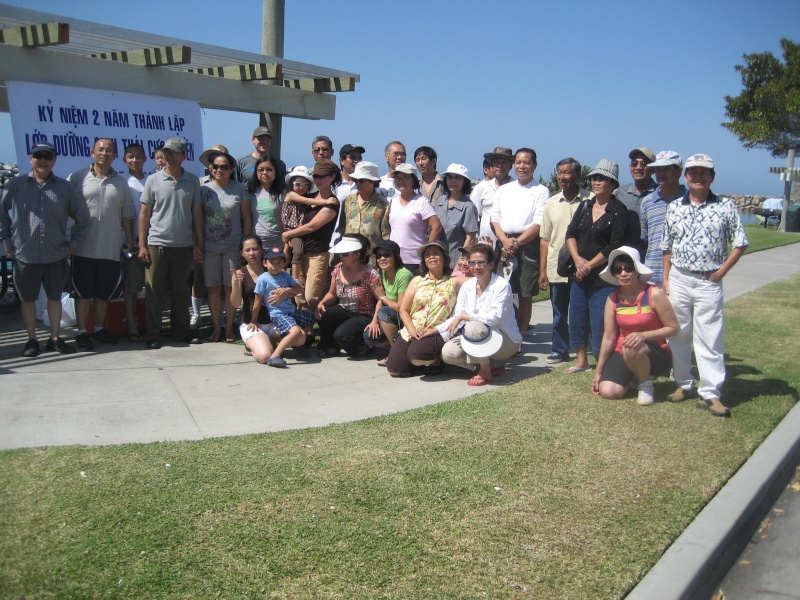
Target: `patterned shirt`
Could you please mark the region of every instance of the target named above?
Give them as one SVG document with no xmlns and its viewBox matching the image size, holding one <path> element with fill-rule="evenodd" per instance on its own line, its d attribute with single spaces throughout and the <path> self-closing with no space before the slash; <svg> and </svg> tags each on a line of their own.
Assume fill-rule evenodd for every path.
<svg viewBox="0 0 800 600">
<path fill-rule="evenodd" d="M 643 200 L 640 208 L 641 230 L 641 239 L 647 242 L 647 250 L 644 262 L 646 266 L 653 270 L 654 274 L 652 281 L 657 284 L 663 281 L 663 252 L 660 246 L 663 235 L 663 231 L 667 208 L 671 200 L 661 196 L 661 186 Z M 676 198 L 684 197 L 686 190 L 682 184 Z"/>
<path fill-rule="evenodd" d="M 340 306 L 354 313 L 367 316 L 373 316 L 377 302 L 372 290 L 381 280 L 379 274 L 373 267 L 369 266 L 358 280 L 352 283 L 345 283 L 341 278 L 342 264 L 338 263 L 334 268 L 331 275 L 335 283 Z"/>
<path fill-rule="evenodd" d="M 417 276 L 412 281 L 416 287 L 410 310 L 410 315 L 415 328 L 419 330 L 436 327 L 445 321 L 452 313 L 456 302 L 455 279 L 447 275 L 436 281 L 429 273 L 424 276 Z M 399 331 L 405 341 L 410 341 L 411 337 L 406 327 Z"/>
<path fill-rule="evenodd" d="M 363 234 L 369 241 L 372 247 L 382 240 L 389 239 L 390 231 L 389 218 L 390 204 L 380 193 L 376 192 L 360 206 L 357 194 L 351 194 L 344 201 L 342 205 L 343 220 L 338 230 L 344 235 L 355 233 Z"/>
<path fill-rule="evenodd" d="M 59 261 L 67 257 L 68 248 L 76 249 L 86 235 L 89 223 L 89 212 L 85 201 L 79 190 L 66 180 L 52 174 L 45 183 L 39 184 L 32 172 L 27 175 L 18 175 L 7 184 L 0 196 L 0 241 L 14 245 L 17 259 L 28 264 L 45 264 Z M 68 238 L 67 233 L 68 216 L 75 220 Z"/>
<path fill-rule="evenodd" d="M 673 266 L 694 272 L 712 272 L 718 270 L 728 258 L 728 243 L 735 248 L 747 247 L 748 241 L 736 207 L 730 199 L 718 197 L 710 192 L 706 201 L 699 205 L 692 203 L 687 195 L 670 203 L 667 210 L 664 228 L 664 236 L 661 242 L 661 250 L 671 252 L 671 262 Z"/>
</svg>

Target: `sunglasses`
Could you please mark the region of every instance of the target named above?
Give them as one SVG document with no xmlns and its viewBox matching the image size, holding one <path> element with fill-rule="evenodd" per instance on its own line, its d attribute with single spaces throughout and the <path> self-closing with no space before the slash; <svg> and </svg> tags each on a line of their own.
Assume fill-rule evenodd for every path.
<svg viewBox="0 0 800 600">
<path fill-rule="evenodd" d="M 332 174 L 325 175 L 313 174 L 312 177 L 315 180 L 323 179 L 327 177 L 332 176 Z"/>
<path fill-rule="evenodd" d="M 32 155 L 33 159 L 49 160 L 53 160 L 55 157 L 55 155 L 49 152 L 37 152 Z"/>
<path fill-rule="evenodd" d="M 379 259 L 390 258 L 394 255 L 391 253 L 382 252 L 378 252 L 377 251 L 376 256 Z"/>
<path fill-rule="evenodd" d="M 216 164 L 212 164 L 208 166 L 210 169 L 215 171 L 218 170 L 229 170 L 230 168 L 231 167 L 227 164 L 220 165 Z"/>
<path fill-rule="evenodd" d="M 468 265 L 471 267 L 479 266 L 482 267 L 487 265 L 489 261 L 483 260 L 479 260 L 477 261 L 468 261 Z"/>
<path fill-rule="evenodd" d="M 612 268 L 612 273 L 615 275 L 620 275 L 623 271 L 627 273 L 631 273 L 635 272 L 635 267 L 631 264 L 623 264 L 621 265 L 617 265 Z"/>
<path fill-rule="evenodd" d="M 342 257 L 346 257 L 356 253 L 352 251 L 347 251 L 349 252 L 343 252 L 339 253 L 339 256 Z"/>
</svg>

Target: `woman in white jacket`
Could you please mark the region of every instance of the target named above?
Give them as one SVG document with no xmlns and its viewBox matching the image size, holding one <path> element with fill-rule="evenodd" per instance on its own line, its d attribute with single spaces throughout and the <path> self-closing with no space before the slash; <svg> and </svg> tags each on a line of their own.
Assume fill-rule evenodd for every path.
<svg viewBox="0 0 800 600">
<path fill-rule="evenodd" d="M 491 383 L 493 375 L 502 373 L 505 369 L 500 365 L 519 351 L 522 339 L 516 321 L 513 304 L 513 294 L 510 286 L 506 280 L 493 273 L 495 266 L 495 260 L 493 248 L 486 244 L 476 244 L 470 251 L 469 264 L 474 277 L 463 284 L 458 295 L 453 316 L 437 327 L 446 342 L 442 350 L 443 362 L 472 370 L 475 374 L 467 383 L 471 386 L 482 386 Z M 496 365 L 493 370 L 492 361 Z"/>
</svg>

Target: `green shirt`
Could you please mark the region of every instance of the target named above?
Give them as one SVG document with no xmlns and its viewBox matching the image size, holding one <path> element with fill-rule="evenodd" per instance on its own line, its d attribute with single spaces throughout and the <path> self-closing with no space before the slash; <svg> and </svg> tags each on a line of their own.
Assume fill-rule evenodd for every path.
<svg viewBox="0 0 800 600">
<path fill-rule="evenodd" d="M 397 302 L 400 294 L 405 292 L 414 274 L 404 267 L 396 271 L 393 283 L 390 285 L 387 280 L 386 274 L 381 270 L 381 277 L 386 297 L 391 300 Z"/>
</svg>

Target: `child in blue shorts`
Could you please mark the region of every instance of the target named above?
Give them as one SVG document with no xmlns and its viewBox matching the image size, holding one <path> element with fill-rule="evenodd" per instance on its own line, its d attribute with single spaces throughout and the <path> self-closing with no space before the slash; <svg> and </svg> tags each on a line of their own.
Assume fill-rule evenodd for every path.
<svg viewBox="0 0 800 600">
<path fill-rule="evenodd" d="M 301 294 L 304 290 L 284 269 L 286 262 L 286 256 L 282 249 L 277 247 L 266 249 L 263 254 L 265 272 L 258 277 L 255 287 L 255 296 L 252 314 L 254 319 L 247 328 L 254 331 L 261 325 L 255 320 L 262 304 L 266 305 L 272 322 L 283 337 L 267 362 L 268 366 L 284 368 L 288 365 L 282 355 L 289 345 L 301 347 L 305 344 L 307 332 L 313 324 L 313 316 L 310 311 L 297 309 L 291 299 L 295 295 Z"/>
</svg>

